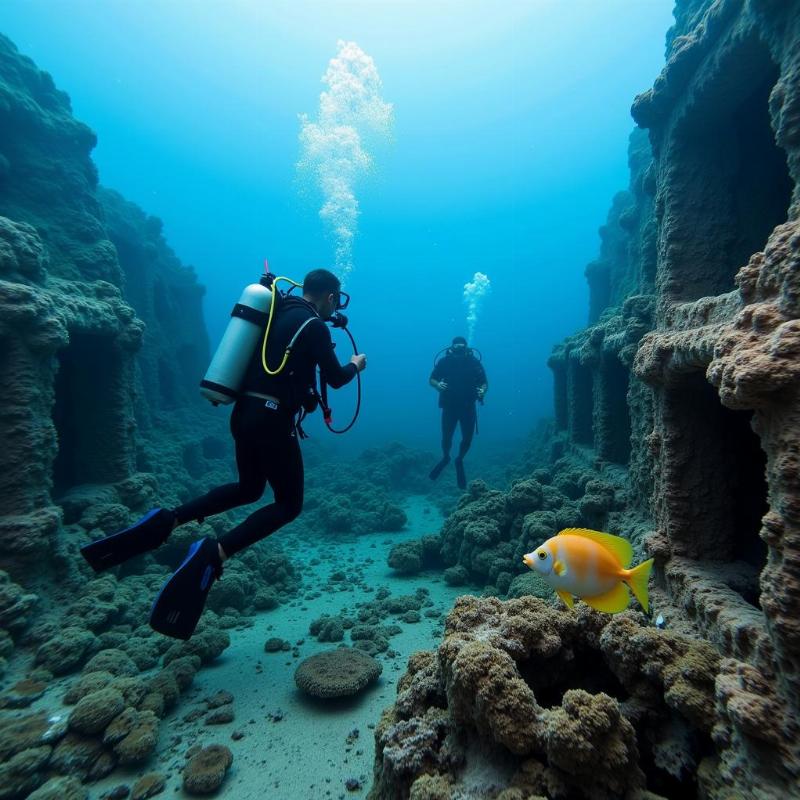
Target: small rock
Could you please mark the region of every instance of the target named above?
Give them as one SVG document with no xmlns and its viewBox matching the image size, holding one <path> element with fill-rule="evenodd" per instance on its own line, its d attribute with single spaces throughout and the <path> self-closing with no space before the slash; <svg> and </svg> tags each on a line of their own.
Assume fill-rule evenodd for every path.
<svg viewBox="0 0 800 800">
<path fill-rule="evenodd" d="M 217 709 L 208 715 L 205 720 L 206 725 L 228 724 L 234 720 L 234 711 L 232 705 L 226 705 Z"/>
<path fill-rule="evenodd" d="M 281 638 L 273 637 L 268 639 L 264 646 L 265 651 L 270 653 L 279 652 L 283 649 L 284 642 Z"/>
<path fill-rule="evenodd" d="M 131 791 L 127 785 L 122 784 L 102 795 L 100 800 L 124 800 L 130 795 Z"/>
<path fill-rule="evenodd" d="M 209 709 L 219 708 L 219 707 L 233 703 L 234 697 L 232 693 L 224 690 L 220 690 L 214 695 L 204 699 L 204 701 Z"/>
<path fill-rule="evenodd" d="M 0 698 L 0 707 L 7 708 L 23 708 L 29 706 L 36 700 L 42 697 L 47 687 L 47 684 L 36 680 L 26 679 L 18 682 L 8 689 Z"/>
<path fill-rule="evenodd" d="M 133 787 L 131 795 L 131 800 L 146 800 L 160 793 L 164 790 L 166 783 L 166 776 L 160 773 L 154 772 L 150 772 L 141 777 Z"/>
<path fill-rule="evenodd" d="M 361 790 L 362 786 L 361 782 L 355 778 L 348 778 L 345 783 L 345 786 L 348 791 L 353 792 Z"/>
<path fill-rule="evenodd" d="M 235 731 L 231 734 L 231 739 L 235 741 L 238 741 L 244 738 L 245 735 L 243 731 L 237 731 L 239 730 Z"/>
</svg>

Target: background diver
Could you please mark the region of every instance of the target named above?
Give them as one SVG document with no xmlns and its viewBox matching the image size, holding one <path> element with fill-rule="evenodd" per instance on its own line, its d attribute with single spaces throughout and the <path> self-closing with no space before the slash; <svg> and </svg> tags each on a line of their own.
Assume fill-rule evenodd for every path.
<svg viewBox="0 0 800 800">
<path fill-rule="evenodd" d="M 220 486 L 174 509 L 155 508 L 127 529 L 84 546 L 80 551 L 97 573 L 161 546 L 175 527 L 257 501 L 269 483 L 274 493 L 274 502 L 258 509 L 218 539 L 207 536 L 192 545 L 186 558 L 161 589 L 151 611 L 150 624 L 157 632 L 188 640 L 197 625 L 213 582 L 222 574 L 222 562 L 297 518 L 303 506 L 304 470 L 298 437 L 303 435 L 299 420 L 317 407 L 316 370 L 319 366 L 322 380 L 336 389 L 350 382 L 366 365 L 366 355 L 354 354 L 347 365 L 339 364 L 326 322 L 344 305 L 339 281 L 333 273 L 322 269 L 310 272 L 304 279 L 302 298 L 289 295 L 279 298 L 265 349 L 266 364 L 279 364 L 289 348 L 288 360 L 278 374 L 268 374 L 262 364 L 262 346 L 256 347 L 247 367 L 231 416 L 230 427 L 234 439 L 238 482 Z"/>
<path fill-rule="evenodd" d="M 488 388 L 485 370 L 464 337 L 456 336 L 444 356 L 435 363 L 429 382 L 439 393 L 439 406 L 442 410 L 442 457 L 430 473 L 430 478 L 435 481 L 450 461 L 450 452 L 456 425 L 460 423 L 461 437 L 458 455 L 454 461 L 458 486 L 462 489 L 467 488 L 463 460 L 471 445 L 477 426 L 476 400 L 483 401 Z"/>
</svg>

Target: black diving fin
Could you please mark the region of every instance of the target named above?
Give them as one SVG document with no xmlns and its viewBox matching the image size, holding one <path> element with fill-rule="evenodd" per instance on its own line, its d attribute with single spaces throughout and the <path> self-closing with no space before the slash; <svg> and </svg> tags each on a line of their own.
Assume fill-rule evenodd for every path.
<svg viewBox="0 0 800 800">
<path fill-rule="evenodd" d="M 193 544 L 184 560 L 174 573 L 166 582 L 154 602 L 150 616 L 150 626 L 158 632 L 170 637 L 187 640 L 191 637 L 203 611 L 208 593 L 215 579 L 222 576 L 222 562 L 217 541 L 212 538 L 206 537 Z"/>
<path fill-rule="evenodd" d="M 166 541 L 175 524 L 175 516 L 173 512 L 165 509 L 157 508 L 150 511 L 130 527 L 81 547 L 80 552 L 95 572 L 101 572 L 158 547 Z"/>
</svg>

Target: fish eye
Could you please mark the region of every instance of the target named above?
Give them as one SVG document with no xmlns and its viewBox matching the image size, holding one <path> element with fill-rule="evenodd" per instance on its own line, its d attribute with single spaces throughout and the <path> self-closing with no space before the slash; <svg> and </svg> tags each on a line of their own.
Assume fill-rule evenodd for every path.
<svg viewBox="0 0 800 800">
<path fill-rule="evenodd" d="M 545 560 L 547 556 L 545 552 L 544 551 L 540 551 L 538 552 L 538 556 L 541 560 Z"/>
</svg>

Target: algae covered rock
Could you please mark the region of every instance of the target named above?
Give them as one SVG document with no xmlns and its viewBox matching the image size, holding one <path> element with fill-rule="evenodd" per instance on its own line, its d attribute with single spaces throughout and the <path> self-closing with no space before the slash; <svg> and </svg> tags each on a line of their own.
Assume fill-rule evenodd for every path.
<svg viewBox="0 0 800 800">
<path fill-rule="evenodd" d="M 81 783 L 76 777 L 54 777 L 49 780 L 32 793 L 28 795 L 27 800 L 86 800 L 89 796 L 88 788 Z"/>
<path fill-rule="evenodd" d="M 229 769 L 233 762 L 233 754 L 227 747 L 220 745 L 211 745 L 202 749 L 190 758 L 183 771 L 183 788 L 187 793 L 195 795 L 211 794 L 217 791 L 222 784 Z"/>
<path fill-rule="evenodd" d="M 51 638 L 39 647 L 36 653 L 35 662 L 56 675 L 64 675 L 80 666 L 95 645 L 97 637 L 89 631 L 73 627 L 65 629 Z"/>
<path fill-rule="evenodd" d="M 318 698 L 332 698 L 349 696 L 357 694 L 379 677 L 382 671 L 382 664 L 367 654 L 357 649 L 343 647 L 335 650 L 326 651 L 310 657 L 301 662 L 296 669 L 294 677 L 297 687 L 305 693 Z"/>
<path fill-rule="evenodd" d="M 114 688 L 104 688 L 86 695 L 79 701 L 69 716 L 68 722 L 70 729 L 86 734 L 96 734 L 104 730 L 115 717 L 123 711 L 125 705 L 122 694 Z"/>
</svg>

